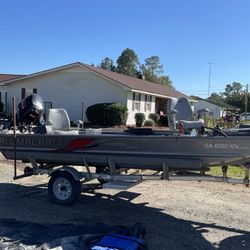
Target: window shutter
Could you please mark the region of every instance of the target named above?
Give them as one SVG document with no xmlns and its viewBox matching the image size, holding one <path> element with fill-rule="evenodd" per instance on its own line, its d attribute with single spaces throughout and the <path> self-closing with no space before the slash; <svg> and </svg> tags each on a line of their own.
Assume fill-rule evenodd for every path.
<svg viewBox="0 0 250 250">
<path fill-rule="evenodd" d="M 141 102 L 140 104 L 141 100 L 141 94 L 139 94 L 139 98 L 138 107 L 139 105 L 138 110 L 140 111 Z"/>
<path fill-rule="evenodd" d="M 136 110 L 135 109 L 135 93 L 133 93 L 132 107 L 132 111 Z"/>
<path fill-rule="evenodd" d="M 8 96 L 7 92 L 5 92 L 5 112 L 7 109 L 7 104 Z"/>
<path fill-rule="evenodd" d="M 21 90 L 21 99 L 24 99 L 26 94 L 26 90 L 27 89 L 23 88 Z"/>
</svg>

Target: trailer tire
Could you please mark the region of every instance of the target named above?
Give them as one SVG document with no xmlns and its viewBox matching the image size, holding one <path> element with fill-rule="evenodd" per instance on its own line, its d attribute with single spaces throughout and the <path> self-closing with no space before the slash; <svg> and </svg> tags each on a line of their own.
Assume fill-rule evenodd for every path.
<svg viewBox="0 0 250 250">
<path fill-rule="evenodd" d="M 57 171 L 52 174 L 52 175 L 49 181 L 48 186 L 48 191 L 49 197 L 51 202 L 54 203 L 62 205 L 70 205 L 74 203 L 77 199 L 79 196 L 81 192 L 81 185 L 80 181 L 75 179 L 71 173 L 64 171 Z"/>
</svg>

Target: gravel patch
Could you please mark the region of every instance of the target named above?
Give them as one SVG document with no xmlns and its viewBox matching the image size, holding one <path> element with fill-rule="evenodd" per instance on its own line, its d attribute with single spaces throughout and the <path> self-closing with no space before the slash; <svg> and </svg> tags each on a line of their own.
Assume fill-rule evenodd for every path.
<svg viewBox="0 0 250 250">
<path fill-rule="evenodd" d="M 145 241 L 149 249 L 224 249 L 250 249 L 250 189 L 240 185 L 236 185 L 217 183 L 173 181 L 146 181 L 126 191 L 122 191 L 103 189 L 98 189 L 93 192 L 83 193 L 77 202 L 71 206 L 61 206 L 49 203 L 47 192 L 48 176 L 35 176 L 13 181 L 13 170 L 12 166 L 3 162 L 0 166 L 0 222 L 6 219 L 13 219 L 27 223 L 40 224 L 53 223 L 57 224 L 72 223 L 79 225 L 87 225 L 99 223 L 104 223 L 108 225 L 117 225 L 130 226 L 137 222 L 145 225 L 146 229 Z M 8 233 L 2 231 L 0 237 L 9 237 Z M 12 239 L 22 241 L 20 237 L 12 235 Z"/>
</svg>

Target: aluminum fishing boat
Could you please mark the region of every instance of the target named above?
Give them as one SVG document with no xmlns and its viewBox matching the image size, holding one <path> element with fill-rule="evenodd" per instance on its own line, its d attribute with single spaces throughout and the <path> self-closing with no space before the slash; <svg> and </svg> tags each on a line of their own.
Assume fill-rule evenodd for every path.
<svg viewBox="0 0 250 250">
<path fill-rule="evenodd" d="M 50 109 L 46 118 L 46 124 L 41 117 L 43 107 L 41 98 L 34 94 L 24 99 L 18 106 L 19 109 L 12 124 L 2 126 L 0 132 L 0 150 L 6 159 L 17 160 L 31 163 L 33 168 L 25 170 L 24 176 L 43 173 L 48 173 L 51 177 L 48 189 L 52 201 L 61 204 L 71 204 L 80 193 L 80 181 L 83 177 L 87 180 L 98 177 L 100 181 L 105 180 L 114 180 L 114 175 L 124 169 L 149 169 L 163 172 L 164 177 L 168 176 L 170 171 L 191 170 L 206 171 L 209 167 L 218 165 L 225 166 L 229 164 L 249 165 L 250 159 L 250 139 L 247 130 L 223 131 L 216 129 L 208 130 L 199 122 L 183 122 L 186 131 L 169 130 L 163 131 L 155 131 L 151 129 L 130 129 L 122 131 L 107 131 L 99 129 L 70 130 L 70 122 L 67 113 L 64 109 Z M 67 165 L 87 167 L 87 175 L 82 175 L 72 167 Z M 89 166 L 96 167 L 96 174 L 101 174 L 101 178 L 97 175 L 90 175 Z M 249 180 L 249 169 L 248 171 L 248 182 Z M 102 177 L 106 174 L 110 175 Z"/>
<path fill-rule="evenodd" d="M 164 162 L 171 169 L 176 170 L 180 169 L 193 170 L 205 169 L 210 166 L 217 165 L 223 165 L 231 163 L 243 164 L 249 161 L 250 157 L 250 138 L 238 132 L 224 132 L 217 129 L 210 131 L 205 130 L 201 122 L 197 121 L 192 122 L 188 121 L 183 123 L 189 132 L 195 129 L 196 133 L 180 133 L 176 130 L 170 131 L 154 131 L 150 129 L 133 129 L 116 132 L 106 132 L 99 129 L 87 129 L 84 131 L 74 131 L 70 130 L 70 122 L 67 112 L 63 109 L 50 109 L 47 115 L 47 121 L 45 125 L 41 120 L 41 116 L 43 109 L 43 102 L 40 96 L 34 94 L 27 97 L 18 105 L 17 120 L 18 129 L 13 134 L 13 129 L 5 127 L 1 129 L 0 138 L 0 150 L 6 159 L 14 159 L 29 162 L 32 157 L 36 159 L 37 163 L 51 165 L 51 166 L 68 164 L 75 165 L 84 165 L 83 158 L 89 165 L 97 167 L 106 167 L 111 160 L 117 168 L 148 169 L 161 169 Z"/>
<path fill-rule="evenodd" d="M 244 164 L 250 160 L 250 138 L 241 136 L 228 136 L 198 135 L 196 136 L 173 134 L 161 132 L 157 132 L 147 135 L 143 134 L 139 135 L 131 131 L 126 131 L 118 133 L 107 133 L 94 130 L 75 134 L 69 134 L 63 130 L 63 134 L 16 134 L 16 150 L 14 150 L 14 138 L 12 134 L 0 134 L 0 150 L 6 159 L 14 159 L 21 160 L 25 162 L 29 162 L 32 156 L 39 163 L 51 164 L 51 166 L 67 164 L 74 165 L 84 165 L 83 159 L 86 159 L 89 165 L 97 167 L 104 167 L 108 165 L 108 161 L 113 161 L 118 168 L 147 169 L 161 169 L 164 161 L 172 170 L 184 169 L 189 170 L 200 170 L 215 165 L 223 165 L 231 163 Z"/>
</svg>

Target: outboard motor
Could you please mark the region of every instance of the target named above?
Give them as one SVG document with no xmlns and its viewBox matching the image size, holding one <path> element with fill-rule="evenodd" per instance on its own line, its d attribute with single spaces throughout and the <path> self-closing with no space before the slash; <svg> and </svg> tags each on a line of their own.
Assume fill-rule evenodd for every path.
<svg viewBox="0 0 250 250">
<path fill-rule="evenodd" d="M 39 95 L 35 94 L 33 94 L 24 98 L 18 105 L 17 120 L 18 124 L 23 125 L 38 124 L 39 122 L 39 120 L 44 110 L 44 103 L 42 99 Z"/>
<path fill-rule="evenodd" d="M 168 120 L 170 127 L 170 128 L 175 129 L 176 127 L 176 122 L 182 120 L 192 121 L 193 119 L 193 111 L 191 105 L 189 101 L 186 97 L 182 97 L 177 100 L 171 99 L 169 99 L 168 104 Z"/>
<path fill-rule="evenodd" d="M 179 98 L 177 103 L 174 109 L 178 111 L 177 115 L 176 116 L 176 120 L 186 120 L 190 121 L 193 120 L 193 111 L 191 105 L 189 101 L 186 97 L 182 97 L 180 98 Z"/>
</svg>

